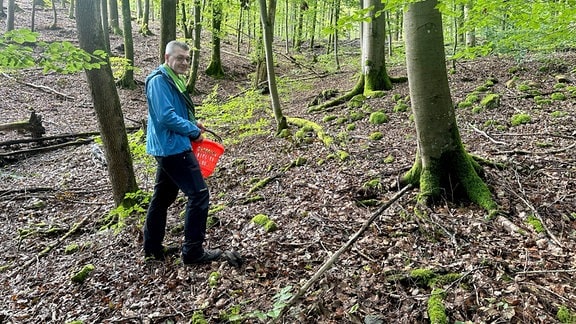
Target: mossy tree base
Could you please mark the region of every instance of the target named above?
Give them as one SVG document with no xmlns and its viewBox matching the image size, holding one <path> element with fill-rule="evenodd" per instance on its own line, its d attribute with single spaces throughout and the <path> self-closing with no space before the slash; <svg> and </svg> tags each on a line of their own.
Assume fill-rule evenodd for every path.
<svg viewBox="0 0 576 324">
<path fill-rule="evenodd" d="M 222 66 L 221 61 L 211 61 L 210 65 L 208 67 L 205 72 L 208 75 L 215 78 L 223 78 L 225 75 Z"/>
<path fill-rule="evenodd" d="M 477 204 L 489 212 L 489 217 L 492 217 L 497 211 L 497 205 L 492 198 L 491 193 L 488 187 L 478 174 L 481 168 L 477 162 L 461 148 L 460 150 L 450 151 L 445 152 L 441 157 L 436 159 L 430 158 L 428 165 L 424 167 L 419 154 L 416 157 L 416 161 L 413 166 L 401 179 L 401 185 L 411 184 L 420 188 L 419 202 L 427 205 L 432 203 L 438 198 L 442 196 L 446 196 L 451 200 L 468 199 L 472 202 Z"/>
</svg>

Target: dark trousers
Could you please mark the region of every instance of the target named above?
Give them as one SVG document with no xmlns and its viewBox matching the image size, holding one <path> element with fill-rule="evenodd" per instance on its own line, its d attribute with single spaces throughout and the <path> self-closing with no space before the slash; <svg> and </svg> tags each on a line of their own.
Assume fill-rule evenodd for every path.
<svg viewBox="0 0 576 324">
<path fill-rule="evenodd" d="M 188 199 L 186 206 L 184 233 L 185 238 L 181 253 L 188 258 L 194 258 L 203 254 L 202 244 L 205 240 L 206 224 L 209 206 L 209 191 L 200 171 L 198 161 L 192 152 L 185 152 L 180 154 L 164 157 L 155 157 L 158 163 L 154 191 L 147 213 L 144 229 L 144 251 L 151 254 L 160 252 L 164 249 L 162 244 L 165 234 L 167 210 L 176 199 L 180 189 Z"/>
</svg>

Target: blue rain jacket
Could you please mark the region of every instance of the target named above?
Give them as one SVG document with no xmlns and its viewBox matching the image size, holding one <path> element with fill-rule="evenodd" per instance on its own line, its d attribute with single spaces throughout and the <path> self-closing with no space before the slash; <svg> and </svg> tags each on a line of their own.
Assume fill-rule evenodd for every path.
<svg viewBox="0 0 576 324">
<path fill-rule="evenodd" d="M 197 127 L 196 122 L 189 121 L 189 116 L 184 95 L 180 93 L 173 81 L 167 73 L 165 67 L 161 65 L 150 74 L 146 79 L 145 86 L 148 108 L 148 117 L 146 151 L 150 155 L 163 157 L 181 153 L 191 149 L 190 140 L 198 138 L 201 134 L 201 129 Z"/>
</svg>

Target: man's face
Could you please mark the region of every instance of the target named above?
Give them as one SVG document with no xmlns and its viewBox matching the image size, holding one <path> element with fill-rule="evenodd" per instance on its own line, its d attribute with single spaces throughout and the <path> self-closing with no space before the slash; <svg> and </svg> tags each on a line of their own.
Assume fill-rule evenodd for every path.
<svg viewBox="0 0 576 324">
<path fill-rule="evenodd" d="M 166 54 L 165 59 L 166 64 L 177 74 L 185 74 L 188 70 L 190 63 L 190 57 L 189 52 L 185 50 L 178 47 L 175 47 L 172 55 Z"/>
</svg>

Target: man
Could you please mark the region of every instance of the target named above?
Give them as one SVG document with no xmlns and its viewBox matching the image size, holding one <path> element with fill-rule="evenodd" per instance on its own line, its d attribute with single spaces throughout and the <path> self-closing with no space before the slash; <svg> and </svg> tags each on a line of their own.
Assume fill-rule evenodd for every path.
<svg viewBox="0 0 576 324">
<path fill-rule="evenodd" d="M 168 250 L 162 245 L 165 233 L 167 210 L 177 197 L 180 189 L 188 199 L 186 206 L 184 232 L 184 242 L 181 249 L 183 264 L 207 263 L 219 259 L 222 253 L 220 249 L 203 249 L 209 205 L 209 191 L 201 173 L 197 159 L 191 151 L 190 141 L 202 141 L 204 126 L 196 121 L 191 100 L 186 90 L 186 83 L 180 76 L 188 71 L 190 63 L 189 46 L 183 42 L 172 41 L 167 44 L 165 54 L 165 62 L 156 69 L 146 78 L 145 87 L 148 106 L 147 153 L 153 155 L 158 163 L 153 195 L 148 210 L 144 230 L 144 250 L 146 259 L 164 260 Z"/>
</svg>

